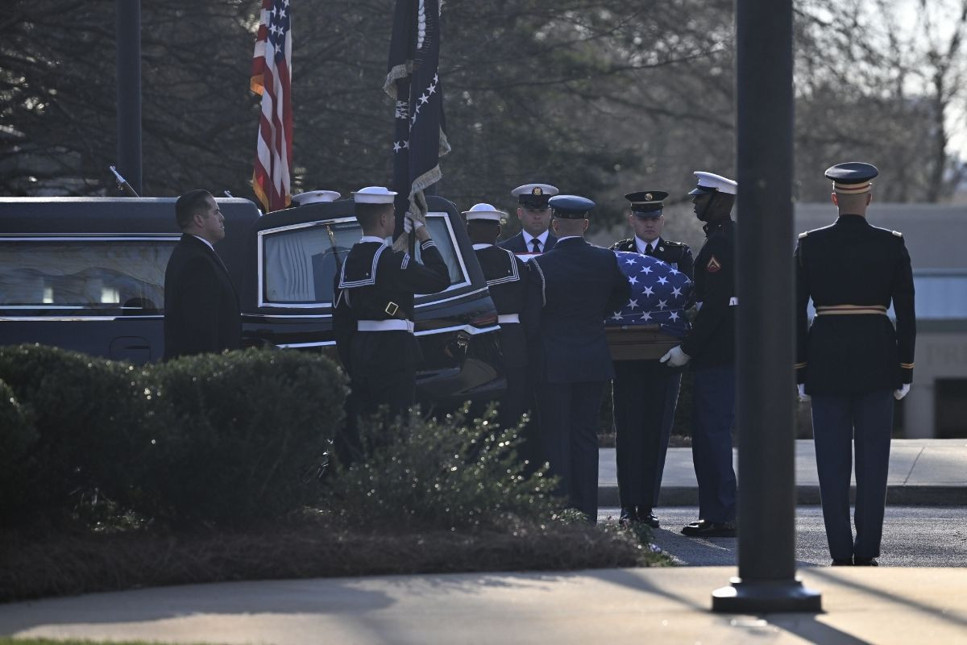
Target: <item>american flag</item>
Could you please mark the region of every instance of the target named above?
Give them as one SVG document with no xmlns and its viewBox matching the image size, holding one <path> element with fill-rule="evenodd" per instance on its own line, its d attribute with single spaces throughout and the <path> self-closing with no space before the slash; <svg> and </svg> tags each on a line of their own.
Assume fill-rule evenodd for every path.
<svg viewBox="0 0 967 645">
<path fill-rule="evenodd" d="M 442 176 L 438 158 L 451 150 L 446 136 L 441 83 L 438 72 L 440 45 L 440 0 L 396 0 L 394 24 L 384 91 L 395 100 L 394 138 L 393 143 L 394 165 L 394 188 L 399 194 L 396 204 L 397 229 L 394 237 L 398 237 L 402 231 L 403 214 L 408 210 L 425 214 L 427 209 L 423 190 L 438 181 Z"/>
<path fill-rule="evenodd" d="M 621 271 L 628 277 L 632 292 L 628 302 L 605 320 L 606 326 L 659 325 L 662 332 L 680 338 L 685 336 L 690 326 L 684 312 L 691 303 L 693 283 L 687 276 L 670 265 L 654 257 L 631 252 L 615 251 Z"/>
<path fill-rule="evenodd" d="M 254 53 L 251 86 L 252 91 L 261 95 L 261 113 L 253 178 L 253 190 L 266 211 L 278 210 L 290 205 L 290 171 L 292 164 L 292 112 L 290 87 L 291 71 L 291 29 L 289 0 L 262 0 L 261 17 Z"/>
</svg>

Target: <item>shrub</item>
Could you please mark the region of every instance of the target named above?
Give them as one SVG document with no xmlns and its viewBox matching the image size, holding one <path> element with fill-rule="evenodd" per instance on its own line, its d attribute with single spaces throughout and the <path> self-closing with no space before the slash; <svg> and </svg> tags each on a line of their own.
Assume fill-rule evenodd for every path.
<svg viewBox="0 0 967 645">
<path fill-rule="evenodd" d="M 14 515 L 23 511 L 25 502 L 29 497 L 24 485 L 26 472 L 25 461 L 29 451 L 39 438 L 24 410 L 18 401 L 14 392 L 6 382 L 0 379 L 0 520 L 4 524 L 10 523 Z"/>
<path fill-rule="evenodd" d="M 124 501 L 133 491 L 129 483 L 137 444 L 143 443 L 138 434 L 141 420 L 145 415 L 140 394 L 137 370 L 129 364 L 110 361 L 56 348 L 37 345 L 0 347 L 0 378 L 7 382 L 22 407 L 23 417 L 31 422 L 37 438 L 25 453 L 21 471 L 22 508 L 42 512 L 71 510 L 79 493 L 94 492 Z"/>
<path fill-rule="evenodd" d="M 335 430 L 342 421 L 346 382 L 335 364 L 325 357 L 295 352 L 252 349 L 244 351 L 184 357 L 145 369 L 149 393 L 157 413 L 153 423 L 147 488 L 154 495 L 145 512 L 176 524 L 204 522 L 235 524 L 257 519 L 275 518 L 314 500 L 319 488 L 315 473 L 328 452 Z"/>
<path fill-rule="evenodd" d="M 333 512 L 356 526 L 398 527 L 403 530 L 424 529 L 450 530 L 503 527 L 516 515 L 531 518 L 550 517 L 559 502 L 552 495 L 556 480 L 547 477 L 544 468 L 528 477 L 517 455 L 521 426 L 503 429 L 497 426 L 495 409 L 491 407 L 483 417 L 467 421 L 468 406 L 438 419 L 421 417 L 417 408 L 405 419 L 388 420 L 384 415 L 360 423 L 360 432 L 366 457 L 347 466 L 340 464 L 333 472 L 327 488 L 327 503 Z"/>
</svg>

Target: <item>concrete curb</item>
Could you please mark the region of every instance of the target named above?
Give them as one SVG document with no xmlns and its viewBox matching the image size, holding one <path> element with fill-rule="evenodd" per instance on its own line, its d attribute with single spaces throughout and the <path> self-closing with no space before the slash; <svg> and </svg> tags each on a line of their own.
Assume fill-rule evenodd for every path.
<svg viewBox="0 0 967 645">
<path fill-rule="evenodd" d="M 887 490 L 887 506 L 967 506 L 967 488 L 960 486 L 929 485 L 925 486 L 899 485 L 890 485 Z M 698 506 L 698 488 L 688 486 L 662 487 L 659 499 L 659 506 L 669 507 L 676 506 Z M 796 505 L 821 505 L 819 487 L 815 485 L 796 486 Z M 600 485 L 598 491 L 598 503 L 600 507 L 620 507 L 618 487 L 614 485 Z M 851 500 L 855 495 L 855 487 L 851 487 Z"/>
</svg>

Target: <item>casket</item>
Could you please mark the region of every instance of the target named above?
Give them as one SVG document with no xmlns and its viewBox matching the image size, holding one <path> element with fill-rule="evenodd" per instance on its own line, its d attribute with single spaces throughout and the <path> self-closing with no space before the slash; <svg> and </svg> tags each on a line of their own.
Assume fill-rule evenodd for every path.
<svg viewBox="0 0 967 645">
<path fill-rule="evenodd" d="M 669 334 L 662 332 L 659 325 L 631 325 L 627 326 L 614 326 L 606 327 L 605 331 L 613 361 L 645 360 L 656 360 L 660 358 L 673 347 L 681 343 L 681 340 Z"/>
</svg>

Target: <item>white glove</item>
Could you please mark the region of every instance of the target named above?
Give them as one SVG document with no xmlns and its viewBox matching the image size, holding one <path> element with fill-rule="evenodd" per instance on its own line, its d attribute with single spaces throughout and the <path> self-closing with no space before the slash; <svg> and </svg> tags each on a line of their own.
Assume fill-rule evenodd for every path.
<svg viewBox="0 0 967 645">
<path fill-rule="evenodd" d="M 404 217 L 404 232 L 407 233 L 417 230 L 423 227 L 424 223 L 416 218 L 415 215 L 408 211 Z"/>
<path fill-rule="evenodd" d="M 894 391 L 894 396 L 897 401 L 902 399 L 906 396 L 910 389 L 910 384 L 903 384 L 900 388 Z"/>
<path fill-rule="evenodd" d="M 805 385 L 801 383 L 798 386 L 798 397 L 801 402 L 807 402 L 812 398 L 806 394 L 805 389 Z"/>
<path fill-rule="evenodd" d="M 680 345 L 674 347 L 659 359 L 661 363 L 665 363 L 670 367 L 678 367 L 683 366 L 688 363 L 691 357 L 684 352 Z"/>
</svg>

